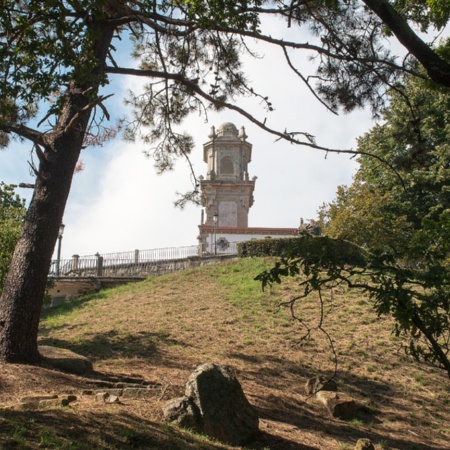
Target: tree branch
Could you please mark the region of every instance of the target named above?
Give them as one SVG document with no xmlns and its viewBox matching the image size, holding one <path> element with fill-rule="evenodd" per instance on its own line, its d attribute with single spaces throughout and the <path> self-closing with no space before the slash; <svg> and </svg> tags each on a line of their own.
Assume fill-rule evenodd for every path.
<svg viewBox="0 0 450 450">
<path fill-rule="evenodd" d="M 7 125 L 0 125 L 0 131 L 7 133 L 13 133 L 36 144 L 44 145 L 43 133 L 37 131 L 24 125 L 18 124 L 9 124 Z"/>
<path fill-rule="evenodd" d="M 450 64 L 443 59 L 424 42 L 410 27 L 405 19 L 385 0 L 363 0 L 366 5 L 387 25 L 401 43 L 423 66 L 432 80 L 443 86 L 450 87 Z"/>
<path fill-rule="evenodd" d="M 63 131 L 66 132 L 77 124 L 84 115 L 89 114 L 92 108 L 98 105 L 101 107 L 108 119 L 109 119 L 109 114 L 103 104 L 101 103 L 115 94 L 110 94 L 105 96 L 101 96 L 94 100 L 75 113 L 67 125 L 65 126 Z"/>
<path fill-rule="evenodd" d="M 357 151 L 349 149 L 336 149 L 320 146 L 312 142 L 309 134 L 304 132 L 281 132 L 268 127 L 265 120 L 262 122 L 258 120 L 251 114 L 245 110 L 231 103 L 220 101 L 203 91 L 196 82 L 190 80 L 178 73 L 168 73 L 160 71 L 135 69 L 131 68 L 121 68 L 108 66 L 104 69 L 106 73 L 116 74 L 131 75 L 135 76 L 166 79 L 177 81 L 209 102 L 214 105 L 235 111 L 268 133 L 293 144 L 305 146 L 321 151 L 340 154 L 349 154 L 354 156 L 361 155 L 372 157 L 377 160 L 386 165 L 396 174 L 403 188 L 405 188 L 404 182 L 397 170 L 389 163 L 381 157 L 365 152 Z M 309 141 L 302 141 L 295 138 L 294 136 L 299 134 L 306 136 Z"/>
<path fill-rule="evenodd" d="M 292 71 L 305 83 L 307 87 L 317 100 L 326 108 L 331 112 L 336 115 L 338 115 L 337 111 L 333 109 L 318 96 L 314 89 L 309 83 L 308 79 L 307 79 L 296 69 L 291 60 L 286 48 L 284 47 L 283 46 L 283 50 L 287 62 Z"/>
<path fill-rule="evenodd" d="M 341 153 L 346 153 L 354 155 L 361 154 L 355 151 L 347 149 L 335 149 L 324 147 L 305 141 L 301 141 L 292 137 L 298 132 L 280 132 L 268 127 L 265 123 L 258 120 L 245 110 L 233 104 L 218 100 L 201 89 L 197 83 L 186 78 L 182 75 L 177 73 L 168 73 L 160 71 L 150 70 L 144 70 L 129 68 L 118 68 L 109 66 L 105 68 L 106 73 L 129 75 L 154 78 L 169 79 L 178 82 L 197 94 L 214 105 L 226 108 L 237 112 L 250 121 L 271 134 L 295 144 L 307 146 L 316 149 L 328 152 Z"/>
</svg>

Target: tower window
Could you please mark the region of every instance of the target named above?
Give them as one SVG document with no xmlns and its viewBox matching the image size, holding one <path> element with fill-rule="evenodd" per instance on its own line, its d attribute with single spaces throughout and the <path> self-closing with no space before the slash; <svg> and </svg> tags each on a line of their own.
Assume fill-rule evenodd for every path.
<svg viewBox="0 0 450 450">
<path fill-rule="evenodd" d="M 233 162 L 230 157 L 225 157 L 221 160 L 220 167 L 220 173 L 223 174 L 234 174 L 234 167 Z"/>
</svg>

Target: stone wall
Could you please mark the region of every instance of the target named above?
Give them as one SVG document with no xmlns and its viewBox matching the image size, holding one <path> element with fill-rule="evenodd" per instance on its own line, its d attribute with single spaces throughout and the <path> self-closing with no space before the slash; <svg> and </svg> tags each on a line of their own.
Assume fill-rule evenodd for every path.
<svg viewBox="0 0 450 450">
<path fill-rule="evenodd" d="M 90 267 L 72 272 L 67 276 L 61 277 L 49 277 L 49 279 L 54 281 L 54 286 L 50 289 L 49 293 L 52 298 L 52 307 L 78 296 L 92 293 L 121 284 L 141 281 L 150 276 L 158 276 L 173 272 L 215 263 L 227 259 L 236 258 L 236 255 L 215 255 L 206 257 L 192 257 L 161 261 L 132 264 L 127 264 L 107 265 L 103 266 L 101 271 L 102 275 L 98 276 L 99 271 L 99 267 Z"/>
</svg>

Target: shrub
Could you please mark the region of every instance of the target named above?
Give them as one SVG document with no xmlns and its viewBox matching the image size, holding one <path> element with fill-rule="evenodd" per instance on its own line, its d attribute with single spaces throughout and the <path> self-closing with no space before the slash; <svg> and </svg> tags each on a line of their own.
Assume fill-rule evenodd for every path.
<svg viewBox="0 0 450 450">
<path fill-rule="evenodd" d="M 339 265 L 344 265 L 348 264 L 362 267 L 366 265 L 366 255 L 363 249 L 352 243 L 342 240 L 319 236 L 312 236 L 308 234 L 293 238 L 262 239 L 249 241 L 239 243 L 237 247 L 239 257 L 262 257 L 271 256 L 287 258 L 300 258 L 305 259 L 312 263 L 327 265 L 331 263 Z"/>
</svg>

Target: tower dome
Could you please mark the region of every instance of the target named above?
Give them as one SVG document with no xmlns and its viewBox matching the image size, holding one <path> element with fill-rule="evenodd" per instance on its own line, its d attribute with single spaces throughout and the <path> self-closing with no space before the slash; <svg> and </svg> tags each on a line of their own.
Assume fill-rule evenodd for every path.
<svg viewBox="0 0 450 450">
<path fill-rule="evenodd" d="M 225 122 L 218 127 L 217 134 L 219 136 L 238 136 L 238 131 L 236 127 L 233 123 L 229 122 Z"/>
</svg>

